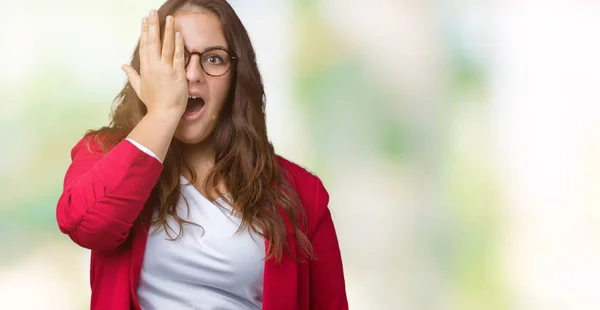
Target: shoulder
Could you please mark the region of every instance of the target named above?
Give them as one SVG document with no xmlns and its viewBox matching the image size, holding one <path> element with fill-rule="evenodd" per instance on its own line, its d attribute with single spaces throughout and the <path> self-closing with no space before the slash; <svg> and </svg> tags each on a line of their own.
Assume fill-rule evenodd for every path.
<svg viewBox="0 0 600 310">
<path fill-rule="evenodd" d="M 109 133 L 99 132 L 88 132 L 72 147 L 71 152 L 71 158 L 75 159 L 76 157 L 87 156 L 101 157 L 111 149 L 123 139 L 123 135 L 116 133 Z"/>
<path fill-rule="evenodd" d="M 314 194 L 319 191 L 325 191 L 324 185 L 319 177 L 305 168 L 278 155 L 277 159 L 282 169 L 287 176 L 288 180 L 291 184 L 294 189 L 297 190 L 300 196 L 310 196 Z"/>
<path fill-rule="evenodd" d="M 320 178 L 311 172 L 297 164 L 290 161 L 280 156 L 277 156 L 278 161 L 292 187 L 297 193 L 306 212 L 310 232 L 312 226 L 314 227 L 315 223 L 328 209 L 329 195 Z"/>
<path fill-rule="evenodd" d="M 101 147 L 102 142 L 94 135 L 86 134 L 72 147 L 71 152 L 71 158 L 74 159 L 78 157 L 85 156 L 89 156 L 102 157 L 102 145 Z"/>
<path fill-rule="evenodd" d="M 320 179 L 314 174 L 306 169 L 295 163 L 290 161 L 283 157 L 278 155 L 277 159 L 281 167 L 288 176 L 295 184 L 293 185 L 301 186 L 305 186 L 310 184 L 314 184 L 316 182 Z"/>
</svg>

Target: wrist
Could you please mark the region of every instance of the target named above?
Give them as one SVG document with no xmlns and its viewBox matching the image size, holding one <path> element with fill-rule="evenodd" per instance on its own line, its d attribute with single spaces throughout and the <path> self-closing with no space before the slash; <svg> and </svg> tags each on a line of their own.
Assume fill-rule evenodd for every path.
<svg viewBox="0 0 600 310">
<path fill-rule="evenodd" d="M 147 118 L 158 121 L 171 123 L 172 122 L 178 123 L 184 113 L 184 109 L 155 109 L 148 111 L 144 118 Z"/>
</svg>

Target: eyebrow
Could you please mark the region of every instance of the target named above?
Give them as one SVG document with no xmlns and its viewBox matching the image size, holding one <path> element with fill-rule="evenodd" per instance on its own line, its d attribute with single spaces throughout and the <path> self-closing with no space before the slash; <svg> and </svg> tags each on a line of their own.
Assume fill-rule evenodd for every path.
<svg viewBox="0 0 600 310">
<path fill-rule="evenodd" d="M 203 53 L 209 50 L 218 49 L 222 49 L 226 51 L 230 51 L 225 47 L 220 45 L 214 45 L 216 46 L 211 46 L 207 47 L 201 52 L 198 53 Z M 194 52 L 192 51 L 186 47 L 184 48 L 189 52 Z"/>
</svg>

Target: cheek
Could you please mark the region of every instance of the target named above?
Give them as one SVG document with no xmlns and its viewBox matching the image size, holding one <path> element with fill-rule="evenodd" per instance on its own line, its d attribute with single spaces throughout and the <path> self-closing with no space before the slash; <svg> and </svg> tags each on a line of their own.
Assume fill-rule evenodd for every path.
<svg viewBox="0 0 600 310">
<path fill-rule="evenodd" d="M 218 100 L 221 105 L 225 100 L 229 91 L 231 83 L 230 81 L 231 79 L 228 74 L 228 76 L 216 79 L 213 80 L 210 86 L 210 88 L 211 94 L 213 98 Z"/>
</svg>

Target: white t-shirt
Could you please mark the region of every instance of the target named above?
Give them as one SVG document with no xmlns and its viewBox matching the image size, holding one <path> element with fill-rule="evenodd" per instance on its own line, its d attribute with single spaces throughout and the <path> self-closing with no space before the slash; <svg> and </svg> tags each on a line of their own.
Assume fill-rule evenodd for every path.
<svg viewBox="0 0 600 310">
<path fill-rule="evenodd" d="M 244 230 L 237 232 L 242 221 L 238 214 L 231 214 L 231 207 L 222 198 L 217 200 L 223 207 L 210 201 L 181 175 L 181 192 L 183 197 L 179 200 L 177 211 L 179 217 L 200 225 L 200 226 L 184 224 L 182 236 L 173 242 L 167 239 L 176 237 L 179 232 L 179 226 L 173 218 L 168 218 L 168 222 L 172 229 L 167 232 L 162 228 L 151 227 L 147 242 L 137 294 L 142 310 L 165 309 L 201 309 L 206 310 L 261 309 L 264 271 L 264 239 L 258 234 Z M 155 157 L 153 153 L 134 141 L 127 139 L 142 150 Z M 186 205 L 186 200 L 189 206 L 189 213 Z"/>
</svg>

